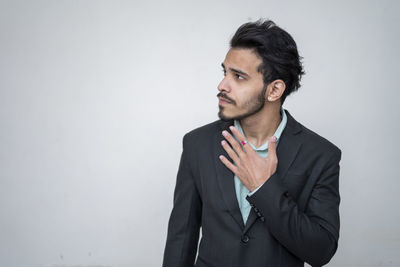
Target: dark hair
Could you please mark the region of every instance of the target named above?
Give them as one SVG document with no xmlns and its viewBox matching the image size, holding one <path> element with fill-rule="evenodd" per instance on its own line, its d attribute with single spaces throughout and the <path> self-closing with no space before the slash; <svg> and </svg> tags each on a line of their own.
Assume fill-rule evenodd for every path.
<svg viewBox="0 0 400 267">
<path fill-rule="evenodd" d="M 298 53 L 296 44 L 293 38 L 285 31 L 276 25 L 273 21 L 269 20 L 262 21 L 261 19 L 255 22 L 248 22 L 239 27 L 230 42 L 231 48 L 245 48 L 254 49 L 262 59 L 263 63 L 258 67 L 258 71 L 262 73 L 264 78 L 264 82 L 266 85 L 277 79 L 281 79 L 285 82 L 286 88 L 281 98 L 281 106 L 288 95 L 297 90 L 300 86 L 301 75 L 305 74 L 302 65 L 301 58 Z"/>
</svg>

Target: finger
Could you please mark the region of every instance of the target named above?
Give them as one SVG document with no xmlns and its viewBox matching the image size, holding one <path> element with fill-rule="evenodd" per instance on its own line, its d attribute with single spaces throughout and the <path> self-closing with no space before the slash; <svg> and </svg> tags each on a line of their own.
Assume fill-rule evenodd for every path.
<svg viewBox="0 0 400 267">
<path fill-rule="evenodd" d="M 230 157 L 236 164 L 237 166 L 238 164 L 239 158 L 235 151 L 233 150 L 225 140 L 221 141 L 221 143 L 223 147 Z"/>
<path fill-rule="evenodd" d="M 274 136 L 273 136 L 269 139 L 268 146 L 268 157 L 277 158 L 276 151 L 276 142 L 277 138 Z"/>
<path fill-rule="evenodd" d="M 219 158 L 225 166 L 229 169 L 235 174 L 236 174 L 237 168 L 237 167 L 230 162 L 227 158 L 222 155 L 220 155 Z"/>
<path fill-rule="evenodd" d="M 243 134 L 235 127 L 234 126 L 230 126 L 230 128 L 232 132 L 242 145 L 246 153 L 251 153 L 255 152 L 253 148 L 249 145 L 247 140 Z"/>
<path fill-rule="evenodd" d="M 241 146 L 236 140 L 228 131 L 224 130 L 222 133 L 223 135 L 231 145 L 235 151 L 238 155 L 239 157 L 244 154 L 244 153 Z"/>
</svg>

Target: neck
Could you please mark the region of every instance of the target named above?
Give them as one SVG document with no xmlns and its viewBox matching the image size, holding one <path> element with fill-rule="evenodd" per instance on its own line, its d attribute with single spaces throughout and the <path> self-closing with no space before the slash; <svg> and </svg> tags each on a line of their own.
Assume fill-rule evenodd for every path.
<svg viewBox="0 0 400 267">
<path fill-rule="evenodd" d="M 256 147 L 258 147 L 265 143 L 269 138 L 273 136 L 281 121 L 280 108 L 280 104 L 278 100 L 277 103 L 268 103 L 264 105 L 263 109 L 249 117 L 240 120 L 240 123 L 247 140 L 251 143 Z"/>
</svg>

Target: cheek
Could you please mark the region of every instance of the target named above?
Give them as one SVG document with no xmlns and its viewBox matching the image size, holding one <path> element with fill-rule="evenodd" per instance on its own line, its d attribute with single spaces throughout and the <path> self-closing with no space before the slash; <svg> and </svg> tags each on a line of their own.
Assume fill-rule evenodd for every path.
<svg viewBox="0 0 400 267">
<path fill-rule="evenodd" d="M 247 95 L 242 97 L 240 103 L 240 107 L 244 108 L 245 109 L 253 106 L 260 103 L 260 98 L 259 100 L 260 94 L 253 93 L 252 95 Z"/>
</svg>

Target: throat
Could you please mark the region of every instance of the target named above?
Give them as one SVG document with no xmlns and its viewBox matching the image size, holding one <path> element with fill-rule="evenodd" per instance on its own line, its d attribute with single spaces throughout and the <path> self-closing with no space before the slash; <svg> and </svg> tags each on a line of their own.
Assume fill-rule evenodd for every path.
<svg viewBox="0 0 400 267">
<path fill-rule="evenodd" d="M 267 142 L 275 133 L 282 119 L 279 111 L 275 116 L 264 117 L 256 120 L 252 118 L 247 118 L 240 121 L 239 122 L 245 136 L 247 140 L 257 148 L 261 146 Z"/>
</svg>

